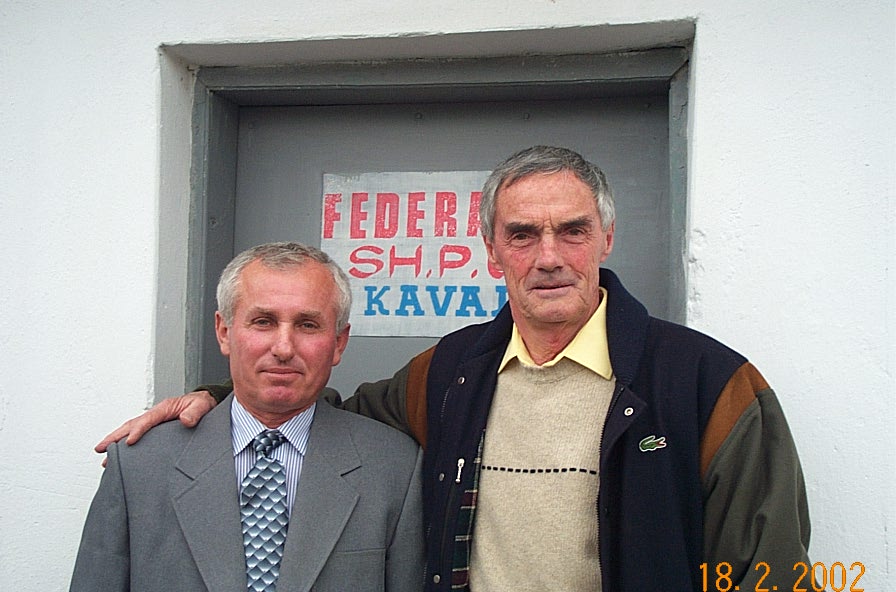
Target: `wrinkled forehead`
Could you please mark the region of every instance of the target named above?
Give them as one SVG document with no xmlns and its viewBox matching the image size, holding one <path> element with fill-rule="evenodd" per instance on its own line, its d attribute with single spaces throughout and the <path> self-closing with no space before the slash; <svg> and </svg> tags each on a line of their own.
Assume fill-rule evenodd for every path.
<svg viewBox="0 0 896 592">
<path fill-rule="evenodd" d="M 599 224 L 600 220 L 597 203 L 589 187 L 574 176 L 554 174 L 555 175 L 530 175 L 509 186 L 505 187 L 496 196 L 495 210 L 496 218 L 503 224 L 526 221 L 559 224 L 567 223 L 577 220 L 596 220 Z"/>
<path fill-rule="evenodd" d="M 501 183 L 496 191 L 496 197 L 500 195 L 502 191 L 522 182 L 529 182 L 554 178 L 563 178 L 574 184 L 579 184 L 593 195 L 593 193 L 587 182 L 574 170 L 570 168 L 555 168 L 548 170 L 523 171 L 507 176 Z"/>
</svg>

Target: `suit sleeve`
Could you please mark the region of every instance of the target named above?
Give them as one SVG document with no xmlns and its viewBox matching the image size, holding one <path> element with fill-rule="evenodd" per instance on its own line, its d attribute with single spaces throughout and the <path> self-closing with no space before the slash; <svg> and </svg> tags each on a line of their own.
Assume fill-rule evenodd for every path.
<svg viewBox="0 0 896 592">
<path fill-rule="evenodd" d="M 407 370 L 409 366 L 405 366 L 390 379 L 363 383 L 357 388 L 353 396 L 341 402 L 339 406 L 343 409 L 354 412 L 379 421 L 404 433 L 410 435 L 407 416 L 405 395 Z"/>
<path fill-rule="evenodd" d="M 775 394 L 750 364 L 745 364 L 731 379 L 719 399 L 704 436 L 709 450 L 703 449 L 704 535 L 704 559 L 707 564 L 709 589 L 715 590 L 718 577 L 728 573 L 731 581 L 723 577 L 719 586 L 751 590 L 757 588 L 791 590 L 804 570 L 794 565 L 801 562 L 812 568 L 808 556 L 810 532 L 809 514 L 803 474 L 790 430 Z M 805 578 L 800 585 L 810 589 L 812 580 Z"/>
<path fill-rule="evenodd" d="M 127 592 L 130 588 L 130 560 L 128 514 L 118 453 L 118 444 L 112 444 L 108 450 L 108 462 L 87 516 L 71 582 L 70 592 Z"/>
<path fill-rule="evenodd" d="M 424 554 L 422 495 L 421 473 L 422 469 L 422 449 L 418 449 L 414 470 L 408 482 L 403 507 L 387 552 L 386 569 L 386 592 L 418 592 L 423 589 L 424 567 Z"/>
<path fill-rule="evenodd" d="M 197 386 L 192 391 L 208 391 L 218 404 L 221 402 L 233 391 L 233 384 L 232 379 L 228 379 L 219 384 L 205 384 Z"/>
</svg>

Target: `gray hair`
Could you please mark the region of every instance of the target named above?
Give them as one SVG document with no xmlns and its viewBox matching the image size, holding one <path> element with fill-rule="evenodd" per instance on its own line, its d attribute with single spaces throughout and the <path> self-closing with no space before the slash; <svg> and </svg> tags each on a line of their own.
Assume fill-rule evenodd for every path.
<svg viewBox="0 0 896 592">
<path fill-rule="evenodd" d="M 479 208 L 481 234 L 491 242 L 494 238 L 494 222 L 496 207 L 497 192 L 521 179 L 534 174 L 550 174 L 565 171 L 569 171 L 590 188 L 595 199 L 603 230 L 607 231 L 615 220 L 615 207 L 612 193 L 605 176 L 599 167 L 585 160 L 580 154 L 567 148 L 547 146 L 535 146 L 516 153 L 499 165 L 489 176 L 484 185 Z"/>
<path fill-rule="evenodd" d="M 337 332 L 342 331 L 348 323 L 352 298 L 349 280 L 343 270 L 324 252 L 317 248 L 294 242 L 273 242 L 253 247 L 238 254 L 224 269 L 219 280 L 216 294 L 219 312 L 227 326 L 231 325 L 241 282 L 241 274 L 245 267 L 256 260 L 271 269 L 283 270 L 304 265 L 309 261 L 315 261 L 327 267 L 330 271 L 338 291 L 337 308 Z"/>
</svg>

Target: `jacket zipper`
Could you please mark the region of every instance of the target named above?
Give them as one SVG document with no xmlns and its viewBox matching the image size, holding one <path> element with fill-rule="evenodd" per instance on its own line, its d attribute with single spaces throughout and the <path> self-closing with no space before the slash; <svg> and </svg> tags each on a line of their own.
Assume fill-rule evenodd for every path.
<svg viewBox="0 0 896 592">
<path fill-rule="evenodd" d="M 460 489 L 462 471 L 465 463 L 465 458 L 458 458 L 457 463 L 457 473 L 453 484 L 449 484 L 450 489 L 443 519 L 443 533 L 439 556 L 439 563 L 443 568 L 446 556 L 453 558 L 453 553 L 448 553 L 454 540 L 454 533 L 449 530 L 448 525 L 450 516 L 456 501 L 457 496 Z M 443 573 L 442 578 L 449 577 L 453 569 L 453 565 L 449 565 L 447 574 Z"/>
<path fill-rule="evenodd" d="M 449 484 L 450 489 L 442 520 L 443 528 L 442 538 L 439 552 L 437 557 L 438 561 L 436 568 L 441 569 L 444 565 L 446 550 L 452 537 L 447 527 L 448 521 L 457 493 L 456 483 L 460 483 L 461 472 L 464 464 L 464 459 L 458 459 L 458 460 L 458 470 L 455 484 Z M 444 420 L 448 397 L 450 390 L 450 385 L 445 391 L 440 411 L 440 422 L 444 424 Z M 430 577 L 428 573 L 429 562 L 427 561 L 424 570 L 424 576 L 427 586 L 430 582 Z M 433 524 L 431 522 L 427 527 L 426 540 L 430 539 Z M 450 577 L 450 571 L 448 574 L 442 573 L 440 576 L 440 581 L 435 587 L 440 589 L 442 582 L 441 578 Z M 454 568 L 450 565 L 450 569 Z"/>
<path fill-rule="evenodd" d="M 601 437 L 599 445 L 598 474 L 600 481 L 600 488 L 597 499 L 595 500 L 599 537 L 597 542 L 598 546 L 598 567 L 601 577 L 601 586 L 603 590 L 608 590 L 604 576 L 602 560 L 600 539 L 603 532 L 603 525 L 601 525 L 600 512 L 600 497 L 604 485 L 601 473 L 602 458 L 604 447 L 604 439 L 606 431 L 606 423 L 616 405 L 624 387 L 618 383 L 604 421 L 604 426 L 601 432 Z"/>
</svg>

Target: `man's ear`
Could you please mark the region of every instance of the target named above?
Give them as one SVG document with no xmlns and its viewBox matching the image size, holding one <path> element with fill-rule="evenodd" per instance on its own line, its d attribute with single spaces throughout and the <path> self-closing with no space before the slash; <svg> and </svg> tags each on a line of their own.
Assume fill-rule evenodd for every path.
<svg viewBox="0 0 896 592">
<path fill-rule="evenodd" d="M 609 256 L 612 251 L 614 243 L 615 221 L 611 223 L 610 228 L 606 232 L 606 247 L 602 257 L 600 263 L 603 263 Z"/>
<path fill-rule="evenodd" d="M 493 241 L 483 235 L 483 239 L 489 263 L 491 267 L 495 269 L 503 272 L 502 266 L 495 256 L 495 253 Z"/>
<path fill-rule="evenodd" d="M 336 335 L 336 347 L 334 351 L 332 366 L 338 365 L 341 361 L 342 355 L 348 344 L 350 331 L 350 324 L 346 324 L 345 328 Z"/>
<path fill-rule="evenodd" d="M 215 316 L 215 331 L 220 350 L 223 355 L 229 356 L 230 352 L 229 335 L 229 328 L 226 324 L 220 312 L 216 311 Z"/>
</svg>

